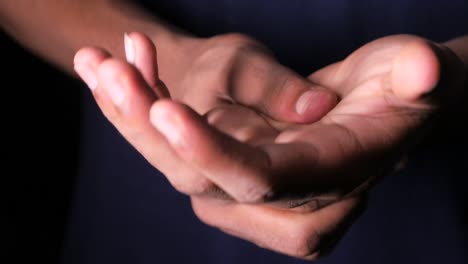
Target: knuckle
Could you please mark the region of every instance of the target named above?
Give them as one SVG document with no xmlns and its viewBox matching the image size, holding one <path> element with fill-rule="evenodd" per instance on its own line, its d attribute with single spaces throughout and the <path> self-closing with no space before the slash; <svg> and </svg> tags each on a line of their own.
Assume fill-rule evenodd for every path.
<svg viewBox="0 0 468 264">
<path fill-rule="evenodd" d="M 208 69 L 210 73 L 213 70 L 224 70 L 230 66 L 234 65 L 236 61 L 240 56 L 246 57 L 248 56 L 242 56 L 252 50 L 255 50 L 263 46 L 253 39 L 245 35 L 236 33 L 232 33 L 214 37 L 206 42 L 206 47 L 202 48 L 202 52 L 198 55 L 196 61 L 195 59 L 193 69 L 203 72 Z"/>
<path fill-rule="evenodd" d="M 248 36 L 236 33 L 232 33 L 214 37 L 208 40 L 197 56 L 184 78 L 186 87 L 202 87 L 211 91 L 217 92 L 221 94 L 230 94 L 231 89 L 236 76 L 242 74 L 246 66 L 255 64 L 255 56 L 251 56 L 259 52 L 267 53 L 267 49 L 260 43 Z"/>
<path fill-rule="evenodd" d="M 194 87 L 193 90 L 199 90 L 198 87 L 205 89 L 209 91 L 217 91 L 220 87 L 224 87 L 227 82 L 227 79 L 224 73 L 226 67 L 224 62 L 214 63 L 217 61 L 213 59 L 214 54 L 206 54 L 199 58 L 190 69 L 187 74 L 183 82 L 184 87 Z"/>
<path fill-rule="evenodd" d="M 312 258 L 313 260 L 317 259 L 320 255 L 320 253 L 318 249 L 311 247 L 309 241 L 307 240 L 299 240 L 294 243 L 293 241 L 293 244 L 291 248 L 289 254 L 297 258 L 311 259 Z"/>
<path fill-rule="evenodd" d="M 228 46 L 216 46 L 208 49 L 204 51 L 194 60 L 192 65 L 183 78 L 183 87 L 194 87 L 194 90 L 199 87 L 209 91 L 218 91 L 228 84 L 228 75 L 235 62 L 236 53 L 237 51 Z"/>
<path fill-rule="evenodd" d="M 290 229 L 289 242 L 288 246 L 287 253 L 293 256 L 298 258 L 309 259 L 317 259 L 320 255 L 319 246 L 320 242 L 320 238 L 315 231 L 308 231 L 307 228 L 304 228 L 300 226 L 294 226 L 291 231 Z"/>
</svg>

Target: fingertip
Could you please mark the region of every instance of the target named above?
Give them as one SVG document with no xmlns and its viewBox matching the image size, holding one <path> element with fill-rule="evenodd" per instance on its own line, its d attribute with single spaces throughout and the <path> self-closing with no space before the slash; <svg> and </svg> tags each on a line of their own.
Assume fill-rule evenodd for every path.
<svg viewBox="0 0 468 264">
<path fill-rule="evenodd" d="M 86 84 L 91 90 L 95 90 L 98 85 L 98 80 L 96 71 L 99 66 L 106 58 L 110 56 L 107 52 L 101 49 L 93 47 L 86 47 L 81 49 L 75 54 L 74 58 L 74 62 L 73 68 L 76 73 Z"/>
<path fill-rule="evenodd" d="M 184 130 L 186 126 L 183 115 L 181 111 L 183 110 L 179 104 L 168 99 L 161 99 L 153 104 L 150 110 L 150 120 L 153 126 L 160 131 L 171 144 L 174 147 L 178 146 L 178 147 L 186 145 L 184 139 Z"/>
<path fill-rule="evenodd" d="M 89 64 L 94 67 L 96 67 L 105 59 L 111 56 L 110 55 L 107 51 L 106 51 L 100 48 L 94 47 L 86 47 L 79 49 L 75 54 L 73 62 L 75 67 L 79 65 Z"/>
<path fill-rule="evenodd" d="M 441 66 L 436 51 L 437 47 L 426 41 L 422 40 L 415 40 L 403 47 L 394 62 L 392 70 L 392 87 L 394 94 L 405 100 L 414 101 L 432 92 L 439 82 L 441 73 Z"/>
<path fill-rule="evenodd" d="M 310 123 L 315 122 L 319 120 L 325 115 L 336 105 L 338 101 L 338 97 L 333 93 L 324 89 L 318 90 L 309 90 L 303 93 L 298 99 L 296 103 L 296 112 L 298 116 L 297 123 Z"/>
<path fill-rule="evenodd" d="M 131 37 L 126 33 L 124 33 L 124 47 L 126 59 L 128 63 L 132 64 L 136 63 L 135 62 L 136 51 L 134 43 Z"/>
<path fill-rule="evenodd" d="M 138 44 L 147 46 L 148 47 L 153 47 L 155 46 L 153 42 L 146 34 L 139 32 L 131 32 L 129 33 L 125 33 L 131 40 Z"/>
<path fill-rule="evenodd" d="M 156 72 L 152 72 L 156 76 L 158 75 L 157 68 L 157 57 L 156 48 L 154 43 L 149 37 L 142 33 L 138 32 L 132 32 L 130 33 L 124 33 L 124 42 L 125 46 L 128 51 L 127 60 L 129 56 L 131 60 L 130 64 L 135 64 L 135 66 L 141 70 L 143 69 L 150 68 Z"/>
<path fill-rule="evenodd" d="M 138 32 L 124 33 L 124 42 L 127 60 L 131 64 L 135 66 L 140 72 L 147 83 L 160 98 L 170 98 L 170 93 L 166 86 L 159 78 L 157 55 L 156 47 L 153 41 L 145 34 Z"/>
</svg>

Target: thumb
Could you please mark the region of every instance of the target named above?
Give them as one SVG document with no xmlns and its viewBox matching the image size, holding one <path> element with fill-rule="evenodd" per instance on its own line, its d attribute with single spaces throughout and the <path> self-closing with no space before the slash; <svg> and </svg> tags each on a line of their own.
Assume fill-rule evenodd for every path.
<svg viewBox="0 0 468 264">
<path fill-rule="evenodd" d="M 125 33 L 124 38 L 126 58 L 128 62 L 134 65 L 141 73 L 147 83 L 157 95 L 160 98 L 170 97 L 169 91 L 163 82 L 159 79 L 156 48 L 152 40 L 142 33 L 134 32 L 129 34 Z"/>
<path fill-rule="evenodd" d="M 405 45 L 401 50 L 394 62 L 392 72 L 392 87 L 394 94 L 405 100 L 412 101 L 423 99 L 439 106 L 448 104 L 458 98 L 465 80 L 464 67 L 462 62 L 458 56 L 447 47 L 424 40 L 415 40 Z"/>
<path fill-rule="evenodd" d="M 239 80 L 232 92 L 233 99 L 237 102 L 253 108 L 263 113 L 276 120 L 281 121 L 297 123 L 311 123 L 319 120 L 333 108 L 338 102 L 336 94 L 329 90 L 304 78 L 298 74 L 274 61 L 269 61 L 269 65 L 264 67 L 264 70 L 259 73 L 245 68 L 241 71 Z"/>
</svg>

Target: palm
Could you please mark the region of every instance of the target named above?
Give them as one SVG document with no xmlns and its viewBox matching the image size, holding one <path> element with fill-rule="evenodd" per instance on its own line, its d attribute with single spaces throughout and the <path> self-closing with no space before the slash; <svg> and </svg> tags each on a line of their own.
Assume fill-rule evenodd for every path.
<svg viewBox="0 0 468 264">
<path fill-rule="evenodd" d="M 100 85 L 109 88 L 114 85 L 105 77 L 106 69 L 120 76 L 119 68 L 127 71 L 128 80 L 133 80 L 132 92 L 125 107 L 118 111 L 98 88 L 95 93 L 99 104 L 109 118 L 145 157 L 164 172 L 171 183 L 180 191 L 191 195 L 194 211 L 202 221 L 235 235 L 284 253 L 305 258 L 314 259 L 325 249 L 331 245 L 328 240 L 343 233 L 354 219 L 365 199 L 365 195 L 353 195 L 364 189 L 368 180 L 385 172 L 399 154 L 410 146 L 411 141 L 422 133 L 420 127 L 424 126 L 438 106 L 432 99 L 444 99 L 440 95 L 441 90 L 433 92 L 433 87 L 453 88 L 462 87 L 460 82 L 463 71 L 451 61 L 452 76 L 444 75 L 445 82 L 440 83 L 441 64 L 447 67 L 447 61 L 441 61 L 429 44 L 416 37 L 406 36 L 395 36 L 378 40 L 366 45 L 341 62 L 332 65 L 312 74 L 309 80 L 338 94 L 340 101 L 328 114 L 316 110 L 314 118 L 323 117 L 317 122 L 306 125 L 280 122 L 246 106 L 253 101 L 236 103 L 235 96 L 230 97 L 228 92 L 237 89 L 217 90 L 218 84 L 206 90 L 206 85 L 202 85 L 206 96 L 199 96 L 199 89 L 193 89 L 195 100 L 187 101 L 192 109 L 170 100 L 159 100 L 154 103 L 154 97 L 142 92 L 142 88 L 148 88 L 134 69 L 115 61 L 102 63 L 99 70 L 101 74 Z M 151 88 L 155 87 L 152 71 L 141 71 Z M 234 199 L 226 202 L 214 198 L 221 194 L 228 194 Z M 249 95 L 251 82 L 246 81 L 239 88 Z M 94 51 L 96 60 L 105 60 L 106 54 Z M 151 108 L 150 118 L 157 131 L 148 123 L 148 112 Z M 273 205 L 295 209 L 285 210 L 270 206 Z M 203 113 L 209 124 L 201 119 L 199 113 Z M 319 105 L 318 109 L 330 109 Z M 246 69 L 239 64 L 238 70 Z M 316 212 L 317 207 L 325 207 Z"/>
<path fill-rule="evenodd" d="M 405 119 L 409 118 L 409 112 L 420 116 L 429 105 L 422 102 L 412 104 L 398 97 L 394 92 L 393 73 L 393 67 L 402 47 L 409 41 L 406 37 L 396 37 L 382 39 L 371 43 L 357 51 L 340 63 L 330 66 L 310 76 L 311 79 L 324 84 L 341 95 L 342 101 L 325 117 L 329 121 L 336 122 L 357 133 L 360 126 L 377 129 L 381 126 L 385 130 L 389 129 L 392 124 L 402 122 L 406 125 Z M 413 74 L 419 74 L 418 69 L 414 69 Z M 416 118 L 412 114 L 411 118 Z M 413 87 L 404 87 L 410 89 Z"/>
<path fill-rule="evenodd" d="M 406 101 L 394 93 L 394 64 L 403 46 L 414 37 L 398 36 L 383 39 L 373 42 L 356 51 L 343 61 L 327 67 L 311 75 L 311 80 L 338 93 L 342 97 L 337 106 L 319 121 L 309 125 L 301 125 L 279 122 L 240 105 L 219 105 L 207 114 L 208 121 L 219 129 L 240 141 L 256 146 L 261 149 L 279 147 L 285 151 L 284 155 L 294 156 L 294 150 L 286 150 L 287 145 L 293 146 L 298 144 L 315 149 L 317 154 L 282 171 L 277 169 L 287 165 L 273 165 L 269 172 L 276 174 L 274 178 L 283 178 L 288 175 L 279 175 L 283 173 L 294 174 L 298 184 L 289 184 L 293 188 L 279 191 L 297 195 L 300 199 L 296 202 L 288 201 L 289 205 L 302 204 L 304 199 L 316 198 L 317 193 L 321 193 L 326 203 L 341 198 L 371 177 L 378 176 L 394 163 L 395 158 L 410 145 L 407 141 L 412 133 L 420 133 L 420 128 L 435 106 L 421 100 Z M 429 80 L 422 78 L 419 89 L 431 89 L 437 80 Z M 291 157 L 281 157 L 278 162 L 283 163 L 291 162 Z M 434 64 L 423 70 L 437 71 L 438 64 Z M 281 179 L 277 185 L 288 186 Z M 316 163 L 315 167 L 309 165 Z"/>
</svg>

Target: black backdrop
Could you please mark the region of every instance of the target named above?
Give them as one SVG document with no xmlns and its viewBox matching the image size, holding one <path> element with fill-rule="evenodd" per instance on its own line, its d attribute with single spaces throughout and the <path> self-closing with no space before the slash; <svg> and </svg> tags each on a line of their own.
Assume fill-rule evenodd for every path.
<svg viewBox="0 0 468 264">
<path fill-rule="evenodd" d="M 3 54 L 0 60 L 2 101 L 1 127 L 3 136 L 2 151 L 7 158 L 3 160 L 2 181 L 3 193 L 6 197 L 6 223 L 1 238 L 7 247 L 5 263 L 24 263 L 28 260 L 47 260 L 47 264 L 57 261 L 60 254 L 74 181 L 76 173 L 78 148 L 80 83 L 37 58 L 0 32 L 0 46 Z"/>
</svg>

